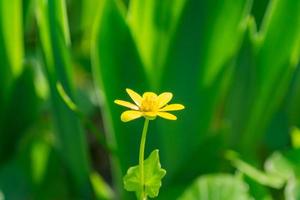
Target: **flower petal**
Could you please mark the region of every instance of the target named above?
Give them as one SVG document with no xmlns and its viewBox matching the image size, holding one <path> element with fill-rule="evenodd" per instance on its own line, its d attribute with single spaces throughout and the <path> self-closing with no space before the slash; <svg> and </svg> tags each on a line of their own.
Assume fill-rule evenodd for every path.
<svg viewBox="0 0 300 200">
<path fill-rule="evenodd" d="M 128 88 L 127 87 L 126 91 L 131 98 L 135 103 L 138 107 L 139 106 L 141 105 L 142 98 L 139 94 Z"/>
<path fill-rule="evenodd" d="M 169 104 L 171 105 L 167 105 L 159 110 L 160 111 L 172 111 L 181 110 L 185 108 L 182 104 Z"/>
<path fill-rule="evenodd" d="M 159 108 L 163 107 L 165 105 L 172 99 L 173 95 L 173 94 L 169 92 L 165 92 L 161 94 L 158 96 L 158 100 L 157 98 Z"/>
<path fill-rule="evenodd" d="M 157 115 L 163 118 L 170 120 L 175 120 L 178 118 L 174 115 L 166 112 L 158 112 Z"/>
<path fill-rule="evenodd" d="M 139 109 L 137 105 L 136 107 L 136 105 L 126 101 L 120 100 L 115 100 L 114 103 L 115 103 L 122 106 L 135 110 L 138 110 Z"/>
<path fill-rule="evenodd" d="M 145 117 L 151 118 L 155 118 L 157 116 L 157 112 L 145 112 L 143 113 Z"/>
<path fill-rule="evenodd" d="M 150 99 L 156 99 L 157 98 L 157 94 L 156 94 L 153 92 L 145 92 L 143 95 L 143 99 L 149 98 Z"/>
<path fill-rule="evenodd" d="M 121 119 L 123 122 L 127 122 L 138 118 L 142 116 L 142 113 L 139 111 L 130 110 L 123 112 L 121 115 Z"/>
</svg>

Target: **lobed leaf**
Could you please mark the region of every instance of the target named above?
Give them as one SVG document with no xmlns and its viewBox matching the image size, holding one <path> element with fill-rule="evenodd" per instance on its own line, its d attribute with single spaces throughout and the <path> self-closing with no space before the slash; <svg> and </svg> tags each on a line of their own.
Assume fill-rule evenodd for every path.
<svg viewBox="0 0 300 200">
<path fill-rule="evenodd" d="M 140 166 L 134 166 L 129 168 L 126 175 L 125 175 L 123 180 L 124 182 L 124 188 L 129 191 L 133 191 L 136 192 L 138 198 L 140 195 L 144 186 L 146 195 L 152 198 L 158 196 L 159 190 L 162 184 L 161 180 L 165 176 L 166 172 L 165 170 L 161 168 L 161 165 L 159 159 L 159 152 L 158 150 L 154 150 L 144 162 L 144 175 L 145 185 L 143 186 L 141 182 L 140 170 Z"/>
</svg>

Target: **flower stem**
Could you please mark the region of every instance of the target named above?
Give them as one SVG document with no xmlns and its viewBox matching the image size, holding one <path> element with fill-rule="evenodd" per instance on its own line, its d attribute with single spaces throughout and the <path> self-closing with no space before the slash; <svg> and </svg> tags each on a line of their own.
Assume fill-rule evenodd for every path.
<svg viewBox="0 0 300 200">
<path fill-rule="evenodd" d="M 147 132 L 149 123 L 149 119 L 145 118 L 144 126 L 143 128 L 141 140 L 139 154 L 139 164 L 141 179 L 142 190 L 140 200 L 146 200 L 147 198 L 146 194 L 145 193 L 145 185 L 144 168 L 144 157 L 145 145 Z"/>
</svg>

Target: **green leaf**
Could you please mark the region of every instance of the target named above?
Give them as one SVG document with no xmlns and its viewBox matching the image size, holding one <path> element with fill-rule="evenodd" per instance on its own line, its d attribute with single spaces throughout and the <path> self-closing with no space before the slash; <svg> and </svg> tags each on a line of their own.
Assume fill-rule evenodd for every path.
<svg viewBox="0 0 300 200">
<path fill-rule="evenodd" d="M 289 180 L 286 187 L 284 191 L 285 199 L 286 200 L 295 200 L 300 199 L 300 183 L 299 179 L 297 179 L 293 178 Z"/>
<path fill-rule="evenodd" d="M 195 151 L 201 154 L 207 153 L 202 145 L 210 149 L 209 155 L 220 155 L 217 149 L 213 148 L 214 144 L 207 146 L 206 143 L 212 137 L 212 126 L 216 125 L 217 121 L 222 119 L 216 119 L 218 108 L 223 100 L 223 96 L 229 87 L 232 70 L 232 62 L 238 50 L 245 28 L 241 26 L 245 20 L 251 7 L 251 2 L 246 0 L 232 1 L 207 0 L 203 1 L 195 0 L 189 0 L 186 3 L 179 20 L 174 33 L 166 60 L 160 86 L 161 90 L 168 90 L 172 91 L 177 102 L 181 102 L 185 104 L 186 108 L 192 108 L 181 111 L 178 116 L 178 120 L 171 125 L 167 122 L 161 120 L 157 120 L 159 134 L 158 135 L 162 151 L 163 162 L 168 170 L 168 174 L 166 182 L 175 178 L 181 181 L 188 179 L 190 183 L 197 173 L 203 173 L 202 168 L 211 168 L 211 164 L 201 156 L 194 156 Z M 190 131 L 187 137 L 183 137 L 187 126 Z M 193 160 L 194 165 L 186 165 L 189 160 Z M 193 89 L 187 96 L 187 88 Z M 178 174 L 187 174 L 183 176 L 178 176 Z"/>
<path fill-rule="evenodd" d="M 283 152 L 275 152 L 269 157 L 265 163 L 265 170 L 269 173 L 277 174 L 282 177 L 287 181 L 292 178 L 295 177 L 299 177 L 300 171 L 300 149 L 295 149 L 297 150 L 291 150 Z"/>
<path fill-rule="evenodd" d="M 261 142 L 269 123 L 279 106 L 287 92 L 292 76 L 295 71 L 298 60 L 294 58 L 298 51 L 300 27 L 300 15 L 299 11 L 300 5 L 299 1 L 295 2 L 291 0 L 277 0 L 270 1 L 260 30 L 251 36 L 255 39 L 252 46 L 253 56 L 250 56 L 249 61 L 243 60 L 249 64 L 251 82 L 248 81 L 246 84 L 251 84 L 251 89 L 247 91 L 245 98 L 250 100 L 248 105 L 240 104 L 248 109 L 246 122 L 242 123 L 244 127 L 241 131 L 242 137 L 239 143 L 244 155 L 250 155 L 254 153 L 253 149 L 257 149 Z M 244 63 L 238 63 L 238 65 L 243 65 Z M 287 14 L 289 18 L 285 17 Z"/>
<path fill-rule="evenodd" d="M 37 1 L 36 8 L 36 14 L 37 22 L 45 64 L 47 78 L 50 89 L 50 96 L 54 118 L 55 128 L 55 139 L 57 143 L 56 147 L 62 160 L 64 160 L 64 164 L 67 169 L 72 183 L 77 190 L 74 196 L 78 195 L 87 197 L 91 195 L 91 187 L 89 181 L 89 170 L 90 170 L 86 139 L 84 134 L 84 130 L 82 125 L 74 112 L 69 109 L 59 95 L 55 83 L 60 82 L 66 92 L 75 103 L 77 98 L 74 91 L 73 68 L 71 61 L 70 48 L 71 46 L 67 19 L 66 10 L 66 1 L 52 0 L 50 1 Z"/>
<path fill-rule="evenodd" d="M 22 10 L 22 0 L 17 0 L 12 2 L 5 0 L 0 2 L 0 13 L 1 21 L 0 23 L 2 27 L 0 29 L 3 35 L 2 34 L 3 39 L 3 43 L 6 49 L 5 49 L 8 63 L 10 66 L 10 71 L 13 76 L 16 77 L 20 76 L 23 70 L 23 62 L 24 54 L 23 37 Z"/>
<path fill-rule="evenodd" d="M 291 85 L 290 88 L 287 100 L 288 101 L 285 105 L 286 109 L 288 113 L 289 120 L 291 124 L 296 125 L 299 127 L 300 127 L 300 103 L 299 105 L 300 99 L 300 62 L 297 67 L 297 69 L 294 74 L 293 80 Z"/>
<path fill-rule="evenodd" d="M 91 172 L 90 177 L 91 183 L 93 188 L 95 192 L 96 199 L 99 200 L 107 200 L 114 199 L 114 195 L 113 191 L 110 187 L 100 175 L 96 172 Z"/>
<path fill-rule="evenodd" d="M 210 175 L 203 176 L 197 179 L 184 193 L 178 200 L 190 200 L 192 199 L 203 200 L 247 200 L 251 199 L 248 193 L 248 188 L 247 183 L 243 182 L 241 178 L 227 174 L 216 174 Z"/>
<path fill-rule="evenodd" d="M 58 92 L 60 96 L 64 102 L 68 107 L 71 110 L 75 112 L 79 111 L 78 110 L 77 106 L 69 96 L 68 96 L 61 83 L 57 82 L 56 87 Z"/>
<path fill-rule="evenodd" d="M 3 117 L 0 121 L 0 162 L 10 159 L 13 155 L 17 148 L 21 138 L 24 134 L 26 129 L 32 125 L 37 117 L 38 109 L 40 102 L 36 94 L 34 83 L 33 84 L 34 73 L 30 65 L 24 68 L 22 74 L 18 78 L 14 80 L 14 85 L 12 85 L 9 97 L 10 100 L 5 104 L 6 108 L 2 110 L 0 107 L 2 117 Z M 22 99 L 22 101 L 19 100 Z"/>
<path fill-rule="evenodd" d="M 0 1 L 0 56 L 1 60 L 0 75 L 0 147 L 0 160 L 1 164 L 6 160 L 11 158 L 15 151 L 19 141 L 23 134 L 25 129 L 31 125 L 37 114 L 38 100 L 35 91 L 33 80 L 34 75 L 33 66 L 27 64 L 24 51 L 24 44 L 22 8 L 23 2 L 24 1 L 18 0 L 11 2 L 7 0 Z"/>
<path fill-rule="evenodd" d="M 127 21 L 129 25 L 133 35 L 136 44 L 143 62 L 145 68 L 150 81 L 157 87 L 163 71 L 164 63 L 165 63 L 172 39 L 173 35 L 181 15 L 181 13 L 184 8 L 187 1 L 185 0 L 167 0 L 163 1 L 157 0 L 149 1 L 131 0 L 129 5 Z"/>
<path fill-rule="evenodd" d="M 278 189 L 282 188 L 285 182 L 285 181 L 282 177 L 277 175 L 273 173 L 266 173 L 256 168 L 249 164 L 238 158 L 237 154 L 234 152 L 228 152 L 227 154 L 227 158 L 231 161 L 232 165 L 238 169 L 241 172 L 245 174 L 262 185 L 267 186 Z"/>
<path fill-rule="evenodd" d="M 165 170 L 161 168 L 161 165 L 159 159 L 159 150 L 154 150 L 150 155 L 144 162 L 145 190 L 146 195 L 147 195 L 152 198 L 158 196 L 159 190 L 162 184 L 161 180 L 165 176 L 166 172 Z M 124 178 L 124 188 L 129 191 L 135 191 L 138 197 L 140 195 L 142 187 L 140 175 L 140 170 L 139 166 L 133 166 L 128 169 L 127 173 Z"/>
<path fill-rule="evenodd" d="M 292 164 L 283 154 L 279 152 L 275 152 L 266 160 L 265 165 L 265 170 L 269 173 L 276 174 L 276 175 L 281 177 L 285 180 L 287 180 L 292 177 L 294 176 L 293 168 Z"/>
<path fill-rule="evenodd" d="M 294 127 L 291 132 L 291 139 L 293 148 L 297 149 L 300 148 L 300 130 L 296 127 Z"/>
<path fill-rule="evenodd" d="M 148 82 L 137 50 L 124 16 L 117 1 L 108 0 L 104 0 L 101 4 L 94 31 L 92 45 L 92 63 L 93 74 L 97 88 L 97 92 L 99 95 L 98 101 L 102 109 L 106 127 L 111 127 L 107 133 L 108 141 L 109 145 L 118 151 L 119 156 L 113 158 L 113 166 L 114 182 L 115 186 L 122 199 L 126 199 L 125 195 L 129 194 L 124 192 L 122 182 L 122 177 L 126 174 L 127 168 L 130 164 L 134 162 L 134 158 L 127 155 L 138 155 L 139 138 L 134 134 L 130 134 L 134 130 L 140 130 L 140 125 L 138 121 L 132 123 L 128 125 L 120 122 L 120 115 L 121 109 L 112 102 L 117 98 L 123 99 L 127 98 L 125 88 L 131 88 L 138 92 L 140 92 L 148 88 Z M 111 37 L 111 41 L 106 39 Z"/>
</svg>

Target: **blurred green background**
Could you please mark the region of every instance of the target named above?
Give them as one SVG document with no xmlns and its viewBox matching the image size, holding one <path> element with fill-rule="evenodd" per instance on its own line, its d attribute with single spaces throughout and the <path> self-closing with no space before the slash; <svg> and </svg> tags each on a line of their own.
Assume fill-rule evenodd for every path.
<svg viewBox="0 0 300 200">
<path fill-rule="evenodd" d="M 0 200 L 13 200 L 116 199 L 127 200 L 136 197 L 123 189 L 122 178 L 129 167 L 138 163 L 138 149 L 143 120 L 124 123 L 119 120 L 123 109 L 113 103 L 114 98 L 129 100 L 124 88 L 130 88 L 140 93 L 151 91 L 158 93 L 169 91 L 174 94 L 174 101 L 185 105 L 187 109 L 177 114 L 178 120 L 174 122 L 160 119 L 151 122 L 146 147 L 146 156 L 155 148 L 160 149 L 160 157 L 163 168 L 167 170 L 158 199 L 206 200 L 281 199 L 295 200 L 300 199 L 300 132 L 297 128 L 300 124 L 300 1 L 295 0 L 0 0 L 0 196 Z M 69 100 L 75 103 L 73 110 L 65 103 Z"/>
</svg>

